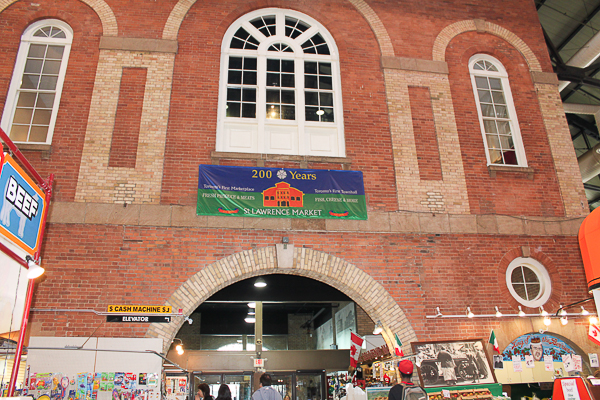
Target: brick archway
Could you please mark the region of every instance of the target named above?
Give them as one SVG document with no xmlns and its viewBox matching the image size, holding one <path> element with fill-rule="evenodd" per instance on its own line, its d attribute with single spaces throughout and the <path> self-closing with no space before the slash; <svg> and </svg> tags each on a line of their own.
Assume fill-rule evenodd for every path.
<svg viewBox="0 0 600 400">
<path fill-rule="evenodd" d="M 434 42 L 432 54 L 432 59 L 436 61 L 445 61 L 446 48 L 452 39 L 462 33 L 470 31 L 486 32 L 499 37 L 505 40 L 517 49 L 522 55 L 528 64 L 530 71 L 543 72 L 538 59 L 533 52 L 525 42 L 515 34 L 508 30 L 496 24 L 482 20 L 464 20 L 452 24 L 446 27 L 439 33 Z"/>
<path fill-rule="evenodd" d="M 112 10 L 108 4 L 103 0 L 79 0 L 86 4 L 96 12 L 100 19 L 103 27 L 103 36 L 117 36 L 118 32 L 118 28 L 116 18 Z M 4 11 L 7 7 L 19 0 L 0 0 L 0 12 Z"/>
<path fill-rule="evenodd" d="M 290 244 L 288 252 L 280 255 L 281 263 L 278 262 L 278 253 L 275 247 L 268 247 L 241 252 L 229 256 L 207 266 L 191 277 L 178 288 L 164 304 L 173 306 L 175 310 L 182 309 L 184 315 L 189 315 L 203 302 L 219 290 L 236 282 L 256 276 L 272 274 L 291 274 L 311 278 L 325 283 L 341 291 L 355 302 L 375 321 L 380 321 L 384 327 L 383 336 L 393 353 L 393 336 L 396 332 L 404 344 L 404 353 L 410 353 L 409 343 L 417 340 L 416 335 L 405 314 L 388 292 L 369 275 L 354 265 L 347 262 L 342 259 L 323 252 L 305 248 L 293 248 Z M 174 317 L 170 324 L 151 324 L 145 336 L 163 339 L 163 351 L 167 351 L 173 339 L 185 321 L 183 317 Z"/>
</svg>

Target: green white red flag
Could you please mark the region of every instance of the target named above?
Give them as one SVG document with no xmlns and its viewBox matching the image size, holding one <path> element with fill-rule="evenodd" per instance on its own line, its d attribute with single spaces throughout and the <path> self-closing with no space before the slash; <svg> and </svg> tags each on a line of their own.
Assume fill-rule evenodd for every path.
<svg viewBox="0 0 600 400">
<path fill-rule="evenodd" d="M 492 344 L 494 351 L 496 351 L 499 355 L 500 353 L 499 345 L 497 339 L 493 330 L 492 329 L 491 334 L 489 339 L 489 343 Z"/>
<path fill-rule="evenodd" d="M 396 343 L 395 344 L 395 352 L 396 356 L 404 356 L 404 354 L 402 348 L 402 343 L 397 334 L 396 333 L 394 334 Z"/>
</svg>

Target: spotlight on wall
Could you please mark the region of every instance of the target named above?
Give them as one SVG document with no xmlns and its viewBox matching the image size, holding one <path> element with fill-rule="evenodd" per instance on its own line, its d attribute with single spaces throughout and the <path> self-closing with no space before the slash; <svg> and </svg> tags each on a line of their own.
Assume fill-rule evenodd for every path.
<svg viewBox="0 0 600 400">
<path fill-rule="evenodd" d="M 182 340 L 178 338 L 174 338 L 173 340 L 178 340 L 180 343 L 175 346 L 175 351 L 176 349 L 177 354 L 182 355 L 184 354 L 183 345 L 183 344 Z"/>
<path fill-rule="evenodd" d="M 502 317 L 502 313 L 499 311 L 498 306 L 495 306 L 495 310 L 496 310 L 495 316 L 498 318 Z"/>
<path fill-rule="evenodd" d="M 598 323 L 598 318 L 595 316 L 590 316 L 589 319 L 589 323 L 593 325 L 597 325 Z"/>
<path fill-rule="evenodd" d="M 262 278 L 258 278 L 255 282 L 254 285 L 255 287 L 260 288 L 266 287 L 267 285 L 266 281 Z"/>
<path fill-rule="evenodd" d="M 193 321 L 189 316 L 185 316 L 184 318 L 184 322 L 185 321 L 189 322 L 187 323 L 191 325 L 193 322 Z"/>
<path fill-rule="evenodd" d="M 45 269 L 40 266 L 36 263 L 35 262 L 31 256 L 26 256 L 26 260 L 29 268 L 28 269 L 27 278 L 30 279 L 35 279 L 40 276 L 45 272 Z"/>
<path fill-rule="evenodd" d="M 582 309 L 581 314 L 582 316 L 586 316 L 590 314 L 589 313 L 584 307 L 585 306 L 581 306 L 581 311 Z"/>
<path fill-rule="evenodd" d="M 440 310 L 440 307 L 436 307 L 436 316 L 434 317 L 442 317 L 443 315 Z"/>
<path fill-rule="evenodd" d="M 473 318 L 475 316 L 473 312 L 470 309 L 470 307 L 467 307 L 467 317 L 469 318 Z"/>
<path fill-rule="evenodd" d="M 563 307 L 561 304 L 559 307 L 560 311 L 560 313 L 559 314 L 564 317 L 568 316 L 567 315 L 567 312 Z M 564 323 L 563 325 L 565 325 Z"/>
<path fill-rule="evenodd" d="M 551 320 L 548 316 L 546 316 L 543 318 L 543 322 L 545 326 L 550 326 L 552 321 Z"/>
<path fill-rule="evenodd" d="M 519 317 L 525 317 L 526 314 L 525 313 L 522 309 L 521 306 L 518 306 L 519 311 L 518 314 Z"/>
<path fill-rule="evenodd" d="M 548 316 L 548 312 L 545 310 L 544 310 L 543 306 L 540 306 L 539 309 L 540 311 L 540 315 L 544 317 Z"/>
<path fill-rule="evenodd" d="M 380 321 L 378 320 L 373 331 L 374 336 L 375 335 L 378 335 L 382 333 L 383 329 L 383 327 Z"/>
<path fill-rule="evenodd" d="M 560 321 L 563 326 L 568 324 L 568 318 L 565 316 L 564 316 L 560 318 Z"/>
</svg>

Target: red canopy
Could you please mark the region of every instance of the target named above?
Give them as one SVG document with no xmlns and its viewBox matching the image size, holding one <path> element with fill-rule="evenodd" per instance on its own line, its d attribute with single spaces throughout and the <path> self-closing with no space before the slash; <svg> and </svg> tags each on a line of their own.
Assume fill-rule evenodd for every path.
<svg viewBox="0 0 600 400">
<path fill-rule="evenodd" d="M 585 270 L 589 291 L 600 288 L 600 206 L 585 218 L 579 230 L 579 242 Z"/>
</svg>

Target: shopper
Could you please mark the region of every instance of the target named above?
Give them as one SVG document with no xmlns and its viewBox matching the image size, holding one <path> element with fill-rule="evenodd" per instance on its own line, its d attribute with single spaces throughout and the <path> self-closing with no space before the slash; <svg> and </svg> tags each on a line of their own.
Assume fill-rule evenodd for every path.
<svg viewBox="0 0 600 400">
<path fill-rule="evenodd" d="M 210 388 L 208 384 L 204 383 L 202 383 L 198 385 L 198 393 L 196 396 L 196 400 L 214 400 L 213 396 L 211 396 L 210 392 Z"/>
<path fill-rule="evenodd" d="M 271 377 L 268 373 L 263 373 L 259 380 L 260 382 L 259 389 L 254 392 L 252 396 L 252 400 L 282 400 L 281 394 L 271 386 L 272 380 L 271 382 Z"/>
<path fill-rule="evenodd" d="M 427 400 L 427 395 L 423 389 L 412 382 L 413 368 L 414 370 L 413 363 L 409 360 L 403 360 L 399 362 L 398 367 L 401 377 L 401 382 L 393 386 L 390 390 L 388 396 L 388 400 Z"/>
<path fill-rule="evenodd" d="M 221 384 L 219 388 L 218 393 L 216 400 L 232 400 L 231 392 L 229 387 L 225 384 Z"/>
</svg>

